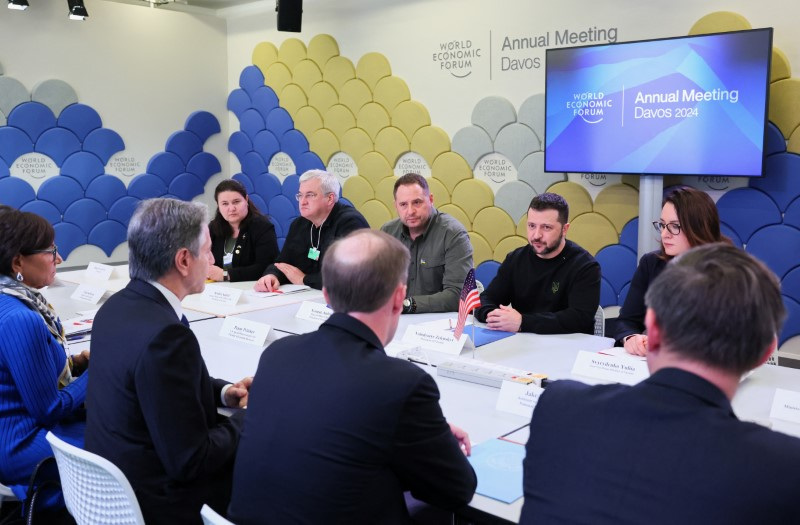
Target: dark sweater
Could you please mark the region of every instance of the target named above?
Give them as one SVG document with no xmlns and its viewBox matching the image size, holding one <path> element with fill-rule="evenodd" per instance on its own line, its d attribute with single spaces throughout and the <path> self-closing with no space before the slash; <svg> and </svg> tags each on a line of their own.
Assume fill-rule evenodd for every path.
<svg viewBox="0 0 800 525">
<path fill-rule="evenodd" d="M 646 308 L 644 297 L 650 284 L 665 268 L 667 261 L 659 257 L 660 251 L 646 253 L 641 259 L 634 275 L 626 298 L 615 324 L 615 333 L 609 335 L 615 339 L 617 345 L 621 345 L 624 338 L 629 335 L 644 333 L 645 328 L 644 323 Z"/>
<path fill-rule="evenodd" d="M 498 270 L 497 275 L 481 295 L 481 307 L 475 311 L 478 321 L 485 322 L 487 315 L 501 304 L 510 305 L 523 315 L 520 331 L 544 334 L 571 333 L 581 332 L 593 334 L 594 318 L 599 304 L 600 290 L 600 267 L 594 258 L 585 250 L 568 239 L 564 248 L 558 256 L 552 259 L 543 259 L 537 256 L 529 244 L 510 252 Z"/>
<path fill-rule="evenodd" d="M 241 281 L 256 280 L 261 277 L 266 267 L 274 262 L 278 254 L 277 240 L 274 226 L 268 218 L 262 215 L 254 215 L 251 220 L 241 227 L 238 237 L 234 246 L 232 265 L 228 270 L 231 282 Z M 214 265 L 223 268 L 223 261 L 225 237 L 212 234 L 212 253 L 214 257 Z"/>
</svg>

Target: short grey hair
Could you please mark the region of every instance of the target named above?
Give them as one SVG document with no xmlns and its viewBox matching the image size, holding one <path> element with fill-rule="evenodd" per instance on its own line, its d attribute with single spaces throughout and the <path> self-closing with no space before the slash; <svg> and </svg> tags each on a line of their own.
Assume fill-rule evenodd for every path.
<svg viewBox="0 0 800 525">
<path fill-rule="evenodd" d="M 201 203 L 183 201 L 169 198 L 158 198 L 143 201 L 134 212 L 128 227 L 129 271 L 130 277 L 147 281 L 156 281 L 170 271 L 173 267 L 176 253 L 182 248 L 187 248 L 195 257 L 199 256 L 199 252 L 207 219 L 207 207 Z"/>
<path fill-rule="evenodd" d="M 645 297 L 646 304 L 653 310 L 666 347 L 686 358 L 720 369 L 741 374 L 758 365 L 763 353 L 780 331 L 787 312 L 782 302 L 779 279 L 764 264 L 742 250 L 731 245 L 722 243 L 713 243 L 696 247 L 673 259 L 649 287 Z"/>
<path fill-rule="evenodd" d="M 326 194 L 331 193 L 334 195 L 334 202 L 338 202 L 341 186 L 338 177 L 326 171 L 317 169 L 313 169 L 305 172 L 298 178 L 300 183 L 318 178 L 320 181 L 321 190 Z"/>
</svg>

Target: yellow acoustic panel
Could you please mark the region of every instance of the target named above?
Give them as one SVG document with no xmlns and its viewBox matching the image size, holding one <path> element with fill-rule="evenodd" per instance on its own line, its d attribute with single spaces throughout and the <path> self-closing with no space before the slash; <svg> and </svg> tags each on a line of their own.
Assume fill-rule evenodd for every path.
<svg viewBox="0 0 800 525">
<path fill-rule="evenodd" d="M 417 130 L 424 126 L 431 125 L 430 116 L 425 106 L 415 101 L 404 101 L 397 105 L 392 112 L 391 117 L 392 121 L 392 125 L 400 129 L 410 141 Z"/>
<path fill-rule="evenodd" d="M 340 141 L 343 151 L 352 157 L 356 162 L 369 152 L 374 150 L 374 146 L 370 138 L 364 130 L 355 127 L 345 132 Z"/>
<path fill-rule="evenodd" d="M 362 56 L 356 67 L 356 71 L 357 77 L 365 81 L 371 90 L 374 91 L 379 81 L 384 78 L 391 76 L 391 68 L 388 60 L 383 54 L 372 52 Z"/>
<path fill-rule="evenodd" d="M 784 137 L 789 137 L 800 124 L 800 79 L 796 78 L 791 78 L 778 81 L 771 84 L 769 105 L 769 120 L 773 122 L 781 131 Z"/>
<path fill-rule="evenodd" d="M 526 213 L 521 217 L 517 223 L 516 234 L 526 239 L 527 239 L 527 210 Z"/>
<path fill-rule="evenodd" d="M 446 187 L 437 179 L 432 177 L 426 179 L 431 193 L 434 197 L 434 204 L 437 208 L 451 202 L 451 197 Z"/>
<path fill-rule="evenodd" d="M 278 60 L 278 49 L 272 42 L 260 42 L 254 49 L 252 56 L 252 63 L 259 68 L 262 72 L 263 75 L 272 64 Z"/>
<path fill-rule="evenodd" d="M 278 51 L 278 59 L 285 64 L 291 69 L 299 62 L 307 58 L 307 50 L 305 44 L 300 39 L 294 38 L 289 38 L 282 43 Z"/>
<path fill-rule="evenodd" d="M 341 56 L 336 56 L 329 59 L 323 70 L 323 79 L 339 91 L 348 80 L 355 78 L 355 68 L 350 60 Z"/>
<path fill-rule="evenodd" d="M 377 188 L 380 182 L 387 178 L 393 177 L 393 172 L 391 166 L 383 155 L 375 151 L 370 151 L 359 157 L 353 157 L 356 161 L 359 174 L 370 182 L 373 187 Z"/>
<path fill-rule="evenodd" d="M 800 154 L 800 126 L 793 131 L 793 132 L 789 138 L 787 144 L 787 151 Z"/>
<path fill-rule="evenodd" d="M 596 213 L 585 213 L 572 220 L 570 228 L 568 232 L 567 237 L 578 244 L 589 252 L 594 255 L 601 249 L 606 246 L 619 243 L 619 237 L 613 225 L 604 217 Z"/>
<path fill-rule="evenodd" d="M 346 106 L 356 115 L 364 105 L 372 101 L 372 94 L 369 88 L 365 82 L 359 79 L 349 79 L 342 87 L 339 91 L 339 101 Z"/>
<path fill-rule="evenodd" d="M 355 127 L 355 118 L 351 111 L 345 105 L 337 104 L 330 107 L 323 115 L 323 120 L 325 127 L 329 129 L 341 140 L 346 131 Z"/>
<path fill-rule="evenodd" d="M 380 180 L 375 188 L 375 198 L 386 205 L 387 209 L 389 209 L 392 217 L 396 217 L 397 215 L 394 203 L 393 189 L 396 178 L 392 176 L 386 177 Z"/>
<path fill-rule="evenodd" d="M 529 244 L 526 238 L 515 235 L 516 236 L 507 237 L 501 240 L 495 247 L 493 257 L 495 261 L 502 262 L 511 251 Z"/>
<path fill-rule="evenodd" d="M 357 176 L 352 176 L 347 179 L 343 186 L 343 196 L 347 199 L 358 209 L 367 201 L 375 198 L 375 193 L 372 186 L 363 177 Z"/>
<path fill-rule="evenodd" d="M 313 61 L 309 59 L 299 61 L 292 69 L 293 79 L 295 84 L 299 85 L 302 89 L 308 93 L 314 85 L 322 81 L 322 73 L 318 65 Z"/>
<path fill-rule="evenodd" d="M 384 107 L 374 102 L 369 102 L 362 107 L 357 114 L 357 126 L 365 131 L 374 142 L 377 136 L 380 131 L 389 127 L 390 123 L 390 118 Z"/>
<path fill-rule="evenodd" d="M 378 200 L 373 199 L 366 202 L 359 207 L 359 210 L 368 222 L 371 228 L 377 229 L 387 222 L 391 219 L 391 214 L 386 206 Z"/>
<path fill-rule="evenodd" d="M 626 223 L 633 218 L 638 216 L 638 191 L 630 186 L 623 184 L 615 184 L 606 187 L 598 194 L 595 200 L 593 210 L 598 213 L 606 217 L 614 226 L 617 232 L 621 232 Z"/>
<path fill-rule="evenodd" d="M 432 175 L 441 181 L 452 196 L 455 188 L 461 182 L 473 178 L 472 170 L 463 157 L 454 152 L 449 152 L 439 155 L 431 166 Z"/>
<path fill-rule="evenodd" d="M 271 88 L 277 93 L 280 93 L 286 85 L 292 83 L 292 77 L 291 72 L 285 64 L 281 62 L 275 62 L 264 71 L 265 80 L 265 84 Z"/>
<path fill-rule="evenodd" d="M 318 155 L 324 164 L 327 164 L 331 156 L 341 150 L 341 146 L 338 139 L 333 132 L 328 129 L 321 127 L 309 135 L 305 135 L 309 138 L 309 149 Z"/>
<path fill-rule="evenodd" d="M 410 100 L 410 91 L 405 81 L 399 77 L 393 76 L 385 77 L 378 81 L 377 85 L 373 91 L 373 95 L 374 101 L 380 103 L 391 112 L 399 103 Z"/>
<path fill-rule="evenodd" d="M 473 248 L 473 263 L 476 267 L 483 262 L 493 259 L 493 252 L 488 243 L 480 234 L 473 231 L 468 232 Z"/>
<path fill-rule="evenodd" d="M 582 214 L 592 212 L 593 210 L 592 200 L 587 190 L 577 183 L 565 181 L 557 183 L 549 187 L 547 191 L 561 195 L 567 202 L 569 206 L 569 220 Z"/>
<path fill-rule="evenodd" d="M 493 205 L 493 193 L 490 187 L 485 182 L 475 179 L 461 181 L 452 192 L 452 202 L 456 204 L 463 209 L 472 222 L 476 216 L 480 211 Z"/>
<path fill-rule="evenodd" d="M 413 136 L 411 143 L 411 150 L 416 152 L 423 156 L 429 165 L 433 165 L 436 158 L 440 155 L 451 150 L 451 146 L 450 139 L 446 132 L 440 128 L 435 126 L 424 126 L 418 130 Z"/>
<path fill-rule="evenodd" d="M 376 136 L 374 142 L 375 146 L 375 150 L 384 155 L 388 161 L 390 165 L 395 165 L 399 156 L 409 151 L 410 145 L 405 135 L 397 128 L 389 126 L 380 130 Z"/>
<path fill-rule="evenodd" d="M 771 63 L 770 82 L 774 82 L 778 80 L 787 79 L 791 77 L 791 66 L 789 61 L 783 51 L 773 45 Z"/>
<path fill-rule="evenodd" d="M 733 31 L 751 29 L 752 27 L 748 20 L 743 16 L 737 13 L 725 11 L 718 11 L 707 15 L 699 19 L 692 27 L 689 32 L 689 35 L 707 34 L 712 33 Z"/>
<path fill-rule="evenodd" d="M 339 55 L 339 49 L 337 41 L 331 35 L 325 34 L 318 34 L 311 39 L 308 46 L 307 55 L 309 59 L 314 61 L 318 66 L 322 71 L 330 58 Z"/>
<path fill-rule="evenodd" d="M 311 137 L 315 132 L 323 127 L 323 122 L 320 114 L 317 109 L 311 106 L 306 106 L 300 108 L 293 117 L 295 126 L 295 128 L 302 132 L 307 137 Z"/>
<path fill-rule="evenodd" d="M 299 85 L 293 83 L 289 83 L 283 88 L 279 95 L 280 106 L 287 110 L 293 118 L 298 113 L 299 109 L 308 105 L 308 101 L 305 93 Z"/>
<path fill-rule="evenodd" d="M 338 93 L 330 83 L 323 81 L 313 85 L 308 94 L 309 105 L 315 108 L 323 115 L 329 108 L 338 103 Z"/>
<path fill-rule="evenodd" d="M 481 234 L 491 246 L 493 250 L 502 239 L 507 237 L 511 237 L 515 235 L 515 224 L 508 214 L 501 209 L 496 207 L 489 207 L 481 210 L 477 213 L 473 222 L 473 230 Z"/>
<path fill-rule="evenodd" d="M 468 232 L 472 229 L 472 225 L 470 220 L 466 213 L 461 208 L 454 204 L 450 203 L 438 207 L 439 211 L 446 213 L 450 215 L 460 222 Z M 477 266 L 477 263 L 474 264 Z M 487 247 L 488 249 L 488 242 Z"/>
</svg>

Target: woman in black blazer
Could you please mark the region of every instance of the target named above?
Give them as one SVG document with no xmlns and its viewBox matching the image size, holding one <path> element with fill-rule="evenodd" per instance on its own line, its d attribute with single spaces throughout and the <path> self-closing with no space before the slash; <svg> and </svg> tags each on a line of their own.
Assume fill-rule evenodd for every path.
<svg viewBox="0 0 800 525">
<path fill-rule="evenodd" d="M 214 259 L 214 265 L 209 267 L 209 279 L 215 281 L 246 281 L 259 279 L 268 265 L 272 264 L 279 253 L 275 229 L 269 218 L 262 214 L 248 197 L 245 187 L 239 182 L 233 179 L 228 179 L 219 183 L 215 190 L 215 198 L 218 208 L 215 216 L 209 225 Z"/>
</svg>

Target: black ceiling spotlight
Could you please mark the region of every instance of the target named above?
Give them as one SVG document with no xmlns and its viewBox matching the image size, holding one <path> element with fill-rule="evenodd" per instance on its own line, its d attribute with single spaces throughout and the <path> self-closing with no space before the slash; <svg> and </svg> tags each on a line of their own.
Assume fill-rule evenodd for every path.
<svg viewBox="0 0 800 525">
<path fill-rule="evenodd" d="M 8 0 L 8 9 L 19 10 L 26 10 L 29 6 L 29 2 L 26 0 Z"/>
<path fill-rule="evenodd" d="M 89 16 L 88 12 L 84 4 L 83 0 L 67 0 L 69 9 L 69 18 L 72 20 L 83 20 Z"/>
</svg>

